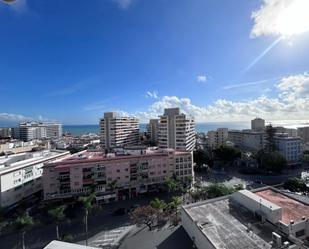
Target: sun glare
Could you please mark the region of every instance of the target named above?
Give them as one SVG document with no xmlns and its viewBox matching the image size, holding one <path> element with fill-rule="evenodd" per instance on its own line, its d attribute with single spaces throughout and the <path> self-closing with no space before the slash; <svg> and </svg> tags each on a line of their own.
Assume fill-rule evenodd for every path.
<svg viewBox="0 0 309 249">
<path fill-rule="evenodd" d="M 279 14 L 275 24 L 278 33 L 284 37 L 289 37 L 295 35 L 301 34 L 305 32 L 309 31 L 309 0 L 294 0 L 296 1 L 291 1 L 291 4 Z"/>
</svg>

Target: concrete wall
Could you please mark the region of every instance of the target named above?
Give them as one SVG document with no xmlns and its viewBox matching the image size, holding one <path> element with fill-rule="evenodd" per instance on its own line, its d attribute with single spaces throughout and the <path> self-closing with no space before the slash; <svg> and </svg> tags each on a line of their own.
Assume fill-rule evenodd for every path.
<svg viewBox="0 0 309 249">
<path fill-rule="evenodd" d="M 269 221 L 274 224 L 278 223 L 279 221 L 282 217 L 282 208 L 262 198 L 247 190 L 242 190 L 232 194 L 231 199 L 241 205 L 245 207 L 249 210 L 255 213 L 262 215 Z"/>
<path fill-rule="evenodd" d="M 200 249 L 216 249 L 203 233 L 198 226 L 190 217 L 182 207 L 181 214 L 182 225 L 190 237 L 194 242 L 197 248 Z"/>
</svg>

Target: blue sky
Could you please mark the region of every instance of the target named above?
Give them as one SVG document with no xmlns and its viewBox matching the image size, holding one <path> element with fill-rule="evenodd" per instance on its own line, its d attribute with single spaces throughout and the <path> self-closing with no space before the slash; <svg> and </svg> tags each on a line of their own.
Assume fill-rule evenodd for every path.
<svg viewBox="0 0 309 249">
<path fill-rule="evenodd" d="M 93 0 L 89 1 L 83 0 L 18 0 L 13 4 L 0 3 L 0 83 L 1 87 L 0 110 L 0 124 L 28 119 L 48 119 L 57 120 L 66 124 L 96 124 L 105 111 L 118 111 L 124 115 L 137 115 L 143 122 L 162 113 L 164 107 L 180 106 L 183 111 L 196 117 L 197 122 L 218 121 L 234 121 L 245 120 L 259 116 L 269 119 L 309 119 L 309 77 L 307 73 L 309 65 L 309 31 L 308 25 L 304 25 L 304 30 L 296 35 L 286 35 L 273 25 L 273 21 L 286 7 L 282 2 L 301 2 L 307 0 L 269 0 L 275 4 L 271 6 L 261 0 Z"/>
</svg>

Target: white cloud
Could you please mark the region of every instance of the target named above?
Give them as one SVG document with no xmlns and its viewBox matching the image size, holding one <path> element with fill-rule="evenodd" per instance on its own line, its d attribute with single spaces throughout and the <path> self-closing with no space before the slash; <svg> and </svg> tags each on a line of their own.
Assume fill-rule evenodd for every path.
<svg viewBox="0 0 309 249">
<path fill-rule="evenodd" d="M 196 78 L 197 81 L 200 82 L 206 82 L 207 80 L 207 76 L 205 75 L 198 75 Z"/>
<path fill-rule="evenodd" d="M 309 0 L 265 0 L 260 8 L 260 9 L 252 13 L 252 18 L 254 21 L 254 25 L 251 31 L 251 37 L 257 37 L 265 35 L 278 36 L 290 36 L 300 34 L 309 31 L 309 17 L 308 13 L 309 5 Z"/>
<path fill-rule="evenodd" d="M 164 108 L 175 107 L 179 107 L 183 112 L 194 116 L 197 122 L 226 121 L 242 121 L 249 120 L 254 117 L 260 116 L 269 120 L 296 119 L 304 119 L 309 117 L 309 75 L 305 72 L 304 74 L 294 75 L 280 79 L 276 86 L 278 94 L 275 98 L 270 98 L 263 95 L 255 99 L 247 101 L 232 101 L 224 99 L 220 99 L 209 105 L 203 106 L 196 105 L 188 98 L 180 98 L 176 96 L 165 96 L 159 99 L 155 102 L 144 112 L 131 113 L 130 115 L 136 115 L 142 122 L 146 122 L 151 118 L 155 118 L 163 113 Z"/>
<path fill-rule="evenodd" d="M 147 91 L 145 95 L 146 98 L 150 98 L 157 99 L 158 97 L 158 91 L 154 90 L 155 91 Z"/>
<path fill-rule="evenodd" d="M 117 3 L 118 7 L 122 9 L 127 9 L 132 4 L 133 0 L 112 0 Z"/>
<path fill-rule="evenodd" d="M 26 116 L 20 114 L 10 113 L 0 113 L 0 125 L 15 124 L 20 123 L 18 122 L 33 121 L 53 121 L 53 120 L 46 118 L 40 115 L 36 117 L 32 117 Z"/>
</svg>

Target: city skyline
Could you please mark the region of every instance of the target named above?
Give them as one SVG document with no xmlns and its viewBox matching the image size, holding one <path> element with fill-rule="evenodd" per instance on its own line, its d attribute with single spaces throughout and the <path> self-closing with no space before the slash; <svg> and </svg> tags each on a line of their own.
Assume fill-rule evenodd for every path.
<svg viewBox="0 0 309 249">
<path fill-rule="evenodd" d="M 255 117 L 261 117 L 268 120 L 309 119 L 309 83 L 308 64 L 309 54 L 306 48 L 309 38 L 309 20 L 304 11 L 309 4 L 305 0 L 233 1 L 207 1 L 197 0 L 193 3 L 187 0 L 177 1 L 112 0 L 102 1 L 92 1 L 91 5 L 83 1 L 66 2 L 60 1 L 32 1 L 22 0 L 9 4 L 0 3 L 0 19 L 1 49 L 0 67 L 2 92 L 0 103 L 0 125 L 28 120 L 56 120 L 65 124 L 97 124 L 105 111 L 116 111 L 124 115 L 136 116 L 143 123 L 162 114 L 164 108 L 180 107 L 181 111 L 195 117 L 196 122 L 248 121 Z M 287 17 L 290 23 L 284 23 Z"/>
</svg>

